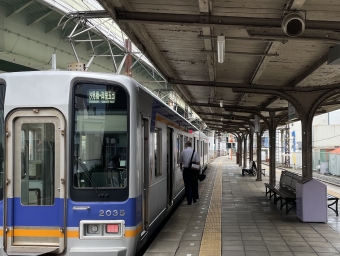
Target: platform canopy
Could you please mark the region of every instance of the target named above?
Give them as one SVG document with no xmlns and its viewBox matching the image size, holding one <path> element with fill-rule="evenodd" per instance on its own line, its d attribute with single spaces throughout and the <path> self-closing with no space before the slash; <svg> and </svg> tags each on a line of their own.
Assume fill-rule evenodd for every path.
<svg viewBox="0 0 340 256">
<path fill-rule="evenodd" d="M 286 94 L 294 94 L 298 102 L 308 101 L 305 91 L 310 92 L 313 99 L 313 93 L 325 90 L 336 90 L 320 106 L 315 114 L 328 112 L 340 108 L 337 91 L 340 78 L 340 50 L 338 45 L 340 41 L 340 2 L 329 0 L 263 0 L 259 1 L 247 0 L 171 0 L 97 0 L 136 45 L 160 71 L 172 85 L 174 89 L 201 118 L 211 128 L 216 130 L 240 132 L 245 131 L 252 125 L 255 115 L 266 117 L 273 115 L 283 124 L 294 119 L 294 108 L 289 108 Z M 300 92 L 305 92 L 300 98 L 296 95 Z"/>
</svg>

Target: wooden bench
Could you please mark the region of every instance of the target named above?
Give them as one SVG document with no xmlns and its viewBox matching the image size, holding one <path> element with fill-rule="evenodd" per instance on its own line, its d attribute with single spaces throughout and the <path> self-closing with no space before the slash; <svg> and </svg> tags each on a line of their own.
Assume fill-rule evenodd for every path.
<svg viewBox="0 0 340 256">
<path fill-rule="evenodd" d="M 295 206 L 296 194 L 296 186 L 297 182 L 301 181 L 302 177 L 294 173 L 287 171 L 282 171 L 279 184 L 275 186 L 265 183 L 266 191 L 266 197 L 269 193 L 270 200 L 274 195 L 274 202 L 276 205 L 279 200 L 281 203 L 280 208 L 281 210 L 285 204 L 286 206 L 286 214 Z M 340 199 L 333 195 L 327 194 L 327 199 L 330 203 L 328 204 L 328 208 L 332 209 L 338 217 L 338 200 Z"/>
<path fill-rule="evenodd" d="M 242 176 L 245 176 L 245 172 L 249 174 L 250 175 L 256 176 L 256 165 L 254 161 L 250 161 L 249 164 L 249 166 L 245 167 L 242 168 Z"/>
</svg>

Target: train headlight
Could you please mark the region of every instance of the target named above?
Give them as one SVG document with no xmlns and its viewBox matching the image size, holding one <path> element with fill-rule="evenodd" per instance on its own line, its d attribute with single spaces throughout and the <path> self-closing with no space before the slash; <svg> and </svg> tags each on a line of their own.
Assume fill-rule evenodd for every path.
<svg viewBox="0 0 340 256">
<path fill-rule="evenodd" d="M 120 239 L 124 237 L 125 233 L 125 221 L 123 220 L 81 220 L 79 224 L 80 224 L 79 227 L 80 239 Z"/>
<path fill-rule="evenodd" d="M 95 224 L 89 224 L 87 230 L 88 228 L 87 232 L 90 234 L 95 234 L 99 233 L 99 226 Z"/>
</svg>

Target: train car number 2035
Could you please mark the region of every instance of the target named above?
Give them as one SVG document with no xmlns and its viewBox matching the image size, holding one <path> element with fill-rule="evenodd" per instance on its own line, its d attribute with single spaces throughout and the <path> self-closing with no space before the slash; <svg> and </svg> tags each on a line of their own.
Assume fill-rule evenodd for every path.
<svg viewBox="0 0 340 256">
<path fill-rule="evenodd" d="M 125 210 L 99 210 L 99 216 L 103 217 L 106 216 L 125 216 Z"/>
</svg>

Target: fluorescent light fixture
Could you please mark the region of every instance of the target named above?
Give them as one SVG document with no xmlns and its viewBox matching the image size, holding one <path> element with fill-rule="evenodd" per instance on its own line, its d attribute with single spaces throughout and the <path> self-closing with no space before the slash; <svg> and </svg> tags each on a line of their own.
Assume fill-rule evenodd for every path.
<svg viewBox="0 0 340 256">
<path fill-rule="evenodd" d="M 220 100 L 220 107 L 223 107 L 223 100 Z"/>
<path fill-rule="evenodd" d="M 217 36 L 217 42 L 218 58 L 218 63 L 222 63 L 224 62 L 225 52 L 225 36 Z"/>
</svg>

